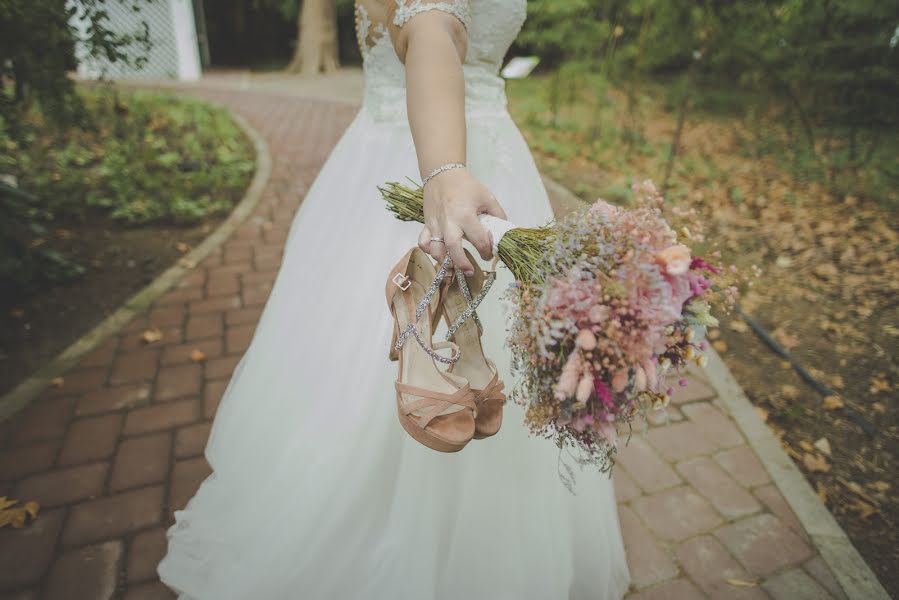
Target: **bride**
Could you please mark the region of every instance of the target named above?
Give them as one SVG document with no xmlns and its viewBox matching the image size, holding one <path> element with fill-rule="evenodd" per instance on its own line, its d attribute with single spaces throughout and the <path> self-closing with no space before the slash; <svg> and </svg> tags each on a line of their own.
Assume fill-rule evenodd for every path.
<svg viewBox="0 0 899 600">
<path fill-rule="evenodd" d="M 157 568 L 161 579 L 185 600 L 244 600 L 494 600 L 619 599 L 628 588 L 628 576 L 612 485 L 606 476 L 585 471 L 578 475 L 576 496 L 558 480 L 558 450 L 547 440 L 531 437 L 523 425 L 521 407 L 507 402 L 501 430 L 472 440 L 458 453 L 437 452 L 408 435 L 398 423 L 396 396 L 397 365 L 387 360 L 395 325 L 382 296 L 389 270 L 416 242 L 439 263 L 448 252 L 456 268 L 477 281 L 482 263 L 463 250 L 463 236 L 485 261 L 491 256 L 491 239 L 476 217 L 483 212 L 526 226 L 544 224 L 552 215 L 546 192 L 522 136 L 506 110 L 503 80 L 497 75 L 501 61 L 525 19 L 526 0 L 356 0 L 357 34 L 364 55 L 364 104 L 316 178 L 292 224 L 279 275 L 250 347 L 235 371 L 218 410 L 205 454 L 213 470 L 168 531 L 168 552 Z M 491 293 L 478 308 L 484 356 L 494 361 L 499 378 L 511 383 L 509 357 L 503 346 L 506 304 L 499 297 L 512 278 L 501 269 Z M 425 228 L 396 220 L 385 208 L 376 187 L 386 181 L 402 181 L 417 174 L 425 180 Z M 399 352 L 420 350 L 413 337 Z"/>
</svg>

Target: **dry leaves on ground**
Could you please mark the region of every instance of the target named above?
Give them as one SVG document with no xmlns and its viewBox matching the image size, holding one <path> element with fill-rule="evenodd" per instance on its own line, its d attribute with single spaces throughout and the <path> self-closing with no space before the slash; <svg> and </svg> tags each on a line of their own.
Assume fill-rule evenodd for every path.
<svg viewBox="0 0 899 600">
<path fill-rule="evenodd" d="M 806 469 L 811 472 L 820 472 L 825 473 L 830 471 L 831 467 L 825 456 L 816 453 L 806 452 L 802 455 L 803 463 Z"/>
<path fill-rule="evenodd" d="M 159 341 L 163 338 L 163 334 L 159 328 L 152 328 L 144 331 L 141 335 L 141 340 L 147 344 L 151 344 Z"/>
<path fill-rule="evenodd" d="M 14 528 L 21 528 L 36 518 L 40 507 L 38 503 L 34 501 L 29 501 L 22 505 L 18 506 L 19 501 L 14 499 L 9 499 L 4 496 L 0 496 L 0 528 L 10 525 Z"/>
<path fill-rule="evenodd" d="M 823 408 L 826 410 L 837 410 L 843 408 L 845 405 L 844 401 L 838 396 L 834 395 L 831 395 L 824 398 L 823 403 Z"/>
</svg>

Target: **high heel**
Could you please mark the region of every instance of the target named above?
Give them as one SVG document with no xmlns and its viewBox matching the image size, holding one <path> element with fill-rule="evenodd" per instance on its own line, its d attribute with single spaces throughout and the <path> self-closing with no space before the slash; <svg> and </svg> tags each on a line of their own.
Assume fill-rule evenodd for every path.
<svg viewBox="0 0 899 600">
<path fill-rule="evenodd" d="M 476 406 L 473 394 L 467 381 L 458 375 L 440 370 L 435 362 L 453 365 L 460 359 L 459 347 L 451 342 L 432 343 L 432 308 L 438 299 L 435 295 L 451 263 L 447 259 L 436 274 L 431 260 L 417 247 L 410 250 L 390 272 L 386 286 L 387 301 L 394 319 L 394 328 L 389 357 L 399 363 L 397 379 L 395 383 L 398 415 L 401 425 L 416 440 L 429 448 L 443 452 L 455 452 L 461 450 L 474 437 Z M 452 350 L 450 357 L 443 356 L 435 350 Z M 412 336 L 418 344 L 404 344 Z"/>
<path fill-rule="evenodd" d="M 474 439 L 482 439 L 494 435 L 500 430 L 506 396 L 502 391 L 505 384 L 500 380 L 495 363 L 485 356 L 481 342 L 483 328 L 475 310 L 495 280 L 495 272 L 486 273 L 480 269 L 471 254 L 466 250 L 466 257 L 476 268 L 473 276 L 465 277 L 459 268 L 455 270 L 455 286 L 450 279 L 443 288 L 435 314 L 438 320 L 442 314 L 448 327 L 447 340 L 453 339 L 460 348 L 461 358 L 449 367 L 448 373 L 460 375 L 469 381 L 477 407 Z"/>
</svg>

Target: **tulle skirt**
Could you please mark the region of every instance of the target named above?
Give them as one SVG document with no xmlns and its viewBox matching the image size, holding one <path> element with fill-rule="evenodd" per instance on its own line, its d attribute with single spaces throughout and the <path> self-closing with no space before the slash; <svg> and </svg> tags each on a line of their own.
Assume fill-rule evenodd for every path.
<svg viewBox="0 0 899 600">
<path fill-rule="evenodd" d="M 522 422 L 523 409 L 509 401 L 500 433 L 490 439 L 474 440 L 460 453 L 442 454 L 422 446 L 405 433 L 397 421 L 394 388 L 396 364 L 387 359 L 393 324 L 383 293 L 388 270 L 416 241 L 420 225 L 398 221 L 386 210 L 375 187 L 388 180 L 403 181 L 419 172 L 408 124 L 376 122 L 363 108 L 343 135 L 310 188 L 292 224 L 280 272 L 249 349 L 237 367 L 220 404 L 205 453 L 213 471 L 168 530 L 168 552 L 157 568 L 162 580 L 184 599 L 203 600 L 382 600 L 488 600 L 619 599 L 629 583 L 612 484 L 607 476 L 585 470 L 578 475 L 576 494 L 569 493 L 558 477 L 559 452 L 551 442 L 530 436 Z M 468 117 L 468 162 L 470 171 L 497 196 L 513 222 L 525 226 L 546 223 L 552 215 L 546 192 L 525 141 L 507 113 Z M 510 388 L 513 383 L 503 334 L 509 306 L 500 296 L 512 277 L 502 267 L 493 290 L 478 310 L 485 328 L 483 344 Z"/>
</svg>

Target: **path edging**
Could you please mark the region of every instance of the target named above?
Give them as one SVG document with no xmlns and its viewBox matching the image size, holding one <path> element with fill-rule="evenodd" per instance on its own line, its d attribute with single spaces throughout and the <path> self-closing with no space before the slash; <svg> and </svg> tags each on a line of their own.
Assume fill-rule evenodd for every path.
<svg viewBox="0 0 899 600">
<path fill-rule="evenodd" d="M 253 177 L 242 198 L 225 220 L 195 248 L 180 258 L 178 262 L 159 275 L 149 284 L 128 299 L 113 313 L 88 332 L 77 339 L 61 352 L 0 398 L 0 424 L 27 406 L 52 384 L 53 379 L 61 376 L 75 366 L 87 354 L 108 338 L 119 331 L 135 317 L 142 313 L 183 276 L 194 268 L 186 265 L 196 265 L 227 240 L 234 231 L 250 216 L 262 197 L 262 193 L 271 173 L 272 159 L 265 139 L 244 118 L 217 102 L 205 101 L 209 104 L 229 110 L 230 116 L 243 130 L 254 146 L 256 167 Z"/>
<path fill-rule="evenodd" d="M 705 353 L 708 359 L 705 374 L 729 414 L 745 437 L 808 534 L 813 544 L 832 571 L 850 600 L 890 600 L 886 591 L 830 512 L 817 495 L 796 465 L 783 449 L 768 426 L 761 419 L 741 387 L 716 351 L 710 348 Z M 566 211 L 584 206 L 584 202 L 564 186 L 543 175 L 544 184 L 551 197 L 556 196 Z"/>
</svg>

